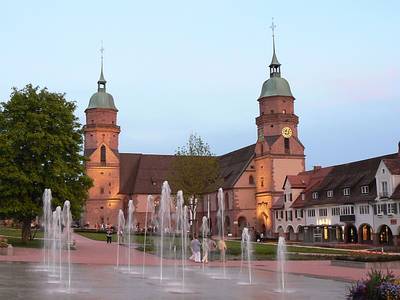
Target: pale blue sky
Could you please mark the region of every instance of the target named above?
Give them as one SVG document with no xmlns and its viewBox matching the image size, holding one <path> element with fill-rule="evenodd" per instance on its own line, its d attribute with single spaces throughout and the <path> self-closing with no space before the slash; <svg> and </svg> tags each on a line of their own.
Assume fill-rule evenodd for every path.
<svg viewBox="0 0 400 300">
<path fill-rule="evenodd" d="M 184 143 L 191 132 L 197 132 L 209 143 L 216 154 L 223 154 L 255 142 L 256 138 L 255 118 L 258 114 L 258 98 L 263 81 L 267 79 L 272 46 L 270 28 L 271 18 L 275 17 L 278 60 L 282 63 L 282 75 L 287 79 L 296 98 L 295 109 L 300 119 L 299 136 L 306 148 L 307 166 L 318 164 L 325 166 L 395 152 L 400 138 L 399 121 L 400 101 L 400 1 L 267 1 L 62 1 L 14 1 L 2 2 L 0 17 L 1 54 L 0 59 L 0 100 L 7 100 L 12 86 L 21 87 L 28 83 L 48 87 L 50 91 L 65 92 L 68 99 L 77 101 L 79 118 L 84 122 L 84 111 L 92 94 L 96 91 L 100 65 L 100 41 L 104 39 L 105 55 L 105 76 L 108 82 L 107 91 L 111 93 L 119 110 L 120 140 L 120 151 L 171 154 Z"/>
</svg>

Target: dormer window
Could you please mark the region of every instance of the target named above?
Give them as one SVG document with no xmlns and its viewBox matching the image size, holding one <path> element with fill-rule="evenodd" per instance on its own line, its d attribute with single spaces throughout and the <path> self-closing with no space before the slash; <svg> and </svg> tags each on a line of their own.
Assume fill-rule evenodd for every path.
<svg viewBox="0 0 400 300">
<path fill-rule="evenodd" d="M 328 198 L 332 198 L 333 196 L 333 190 L 328 190 L 327 192 L 327 196 Z"/>
<path fill-rule="evenodd" d="M 363 186 L 361 186 L 361 194 L 368 194 L 369 192 L 369 186 L 367 185 Z"/>
<path fill-rule="evenodd" d="M 385 169 L 382 169 L 382 174 L 385 174 Z"/>
<path fill-rule="evenodd" d="M 346 196 L 350 196 L 350 188 L 344 188 L 343 191 L 343 195 Z"/>
<path fill-rule="evenodd" d="M 319 193 L 317 192 L 313 192 L 312 195 L 312 199 L 318 199 L 319 195 Z"/>
</svg>

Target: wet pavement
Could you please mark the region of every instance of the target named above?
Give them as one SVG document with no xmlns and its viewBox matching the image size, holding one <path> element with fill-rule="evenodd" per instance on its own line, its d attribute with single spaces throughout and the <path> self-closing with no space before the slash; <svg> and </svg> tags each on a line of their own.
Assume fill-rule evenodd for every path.
<svg viewBox="0 0 400 300">
<path fill-rule="evenodd" d="M 221 270 L 215 267 L 188 266 L 185 272 L 185 286 L 182 285 L 182 272 L 179 266 L 170 266 L 165 269 L 163 275 L 164 280 L 160 282 L 160 269 L 154 266 L 146 267 L 144 277 L 141 266 L 133 266 L 131 270 L 134 274 L 128 274 L 126 267 L 116 271 L 115 266 L 105 265 L 72 264 L 71 289 L 66 288 L 66 269 L 62 272 L 63 281 L 59 282 L 59 274 L 53 275 L 52 271 L 43 270 L 40 264 L 20 262 L 0 262 L 0 299 L 55 299 L 59 300 L 70 299 L 96 300 L 101 299 L 123 300 L 132 299 L 253 299 L 344 299 L 349 286 L 347 282 L 328 279 L 314 278 L 301 275 L 287 274 L 287 293 L 281 293 L 277 291 L 277 273 L 265 270 L 255 270 L 253 274 L 254 281 L 252 285 L 248 284 L 248 278 L 245 271 L 240 272 L 240 268 L 227 268 L 225 279 Z"/>
</svg>

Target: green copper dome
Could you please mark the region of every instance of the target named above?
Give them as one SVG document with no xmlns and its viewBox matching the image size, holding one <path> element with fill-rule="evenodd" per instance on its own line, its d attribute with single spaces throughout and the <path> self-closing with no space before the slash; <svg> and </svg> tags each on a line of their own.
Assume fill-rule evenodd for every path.
<svg viewBox="0 0 400 300">
<path fill-rule="evenodd" d="M 112 95 L 104 91 L 99 91 L 97 92 L 91 96 L 90 100 L 89 105 L 86 109 L 101 108 L 110 109 L 117 110 L 117 109 L 114 103 L 114 99 L 113 99 Z"/>
<path fill-rule="evenodd" d="M 103 63 L 102 61 L 101 68 L 101 72 L 100 77 L 97 83 L 98 85 L 98 91 L 94 94 L 91 97 L 87 109 L 92 109 L 99 108 L 116 110 L 117 111 L 112 95 L 106 92 L 106 81 L 103 74 Z"/>
<path fill-rule="evenodd" d="M 262 87 L 262 89 L 261 94 L 259 98 L 274 96 L 288 96 L 293 97 L 288 81 L 286 79 L 276 76 L 278 77 L 272 77 L 265 81 Z"/>
</svg>

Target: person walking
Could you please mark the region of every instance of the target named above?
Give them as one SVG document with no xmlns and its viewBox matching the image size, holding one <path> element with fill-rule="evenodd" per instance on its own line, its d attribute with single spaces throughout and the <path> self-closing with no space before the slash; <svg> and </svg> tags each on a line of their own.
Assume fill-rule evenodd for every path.
<svg viewBox="0 0 400 300">
<path fill-rule="evenodd" d="M 222 239 L 218 241 L 218 248 L 220 252 L 220 255 L 221 261 L 225 261 L 225 256 L 227 248 L 227 246 L 224 240 Z"/>
<path fill-rule="evenodd" d="M 112 232 L 110 228 L 108 230 L 107 228 L 106 234 L 106 238 L 107 244 L 110 243 L 111 245 L 112 241 Z"/>
<path fill-rule="evenodd" d="M 194 262 L 200 263 L 201 261 L 201 254 L 200 252 L 201 248 L 201 244 L 199 240 L 198 241 L 197 236 L 194 236 L 194 237 L 191 242 L 191 245 L 192 255 L 190 259 L 194 260 Z"/>
</svg>

